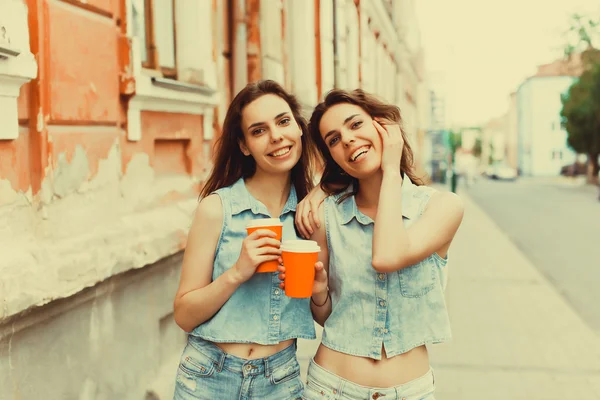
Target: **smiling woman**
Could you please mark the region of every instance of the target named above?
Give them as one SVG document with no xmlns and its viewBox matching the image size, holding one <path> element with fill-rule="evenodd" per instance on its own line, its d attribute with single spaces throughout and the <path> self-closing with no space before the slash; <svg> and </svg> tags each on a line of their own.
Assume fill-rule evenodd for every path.
<svg viewBox="0 0 600 400">
<path fill-rule="evenodd" d="M 267 94 L 246 107 L 242 121 L 242 127 L 248 126 L 244 130 L 244 137 L 240 144 L 241 151 L 246 157 L 251 156 L 257 164 L 257 171 L 254 176 L 264 173 L 271 174 L 287 174 L 294 166 L 301 157 L 302 151 L 302 139 L 303 133 L 297 124 L 288 105 L 281 97 L 271 94 Z"/>
<path fill-rule="evenodd" d="M 415 185 L 421 184 L 421 180 L 416 176 L 412 167 L 413 161 L 413 153 L 402 126 L 402 119 L 398 107 L 384 103 L 375 97 L 361 90 L 351 91 L 343 91 L 339 90 L 330 92 L 323 103 L 318 104 L 310 120 L 316 126 L 311 126 L 311 130 L 315 132 L 326 132 L 322 137 L 315 135 L 314 139 L 320 153 L 325 160 L 321 184 L 326 191 L 333 194 L 341 193 L 351 188 L 349 195 L 357 194 L 359 177 L 344 172 L 343 167 L 335 162 L 334 157 L 342 146 L 336 145 L 340 139 L 342 127 L 346 128 L 352 131 L 371 132 L 371 136 L 376 136 L 372 142 L 366 143 L 355 141 L 352 153 L 348 156 L 354 156 L 354 160 L 348 159 L 349 163 L 358 161 L 360 157 L 366 156 L 372 145 L 381 149 L 381 143 L 375 129 L 370 122 L 374 117 L 400 127 L 400 133 L 404 144 L 400 169 L 408 176 Z M 377 160 L 373 159 L 373 165 L 377 165 Z M 328 118 L 323 117 L 327 112 Z M 356 143 L 362 143 L 357 147 Z"/>
<path fill-rule="evenodd" d="M 325 163 L 320 189 L 316 188 L 308 197 L 328 195 L 319 208 L 308 207 L 316 226 L 302 226 L 307 220 L 306 207 L 298 206 L 299 231 L 312 233 L 311 237 L 323 250 L 320 255 L 327 275 L 319 290 L 313 290 L 311 307 L 315 321 L 324 326 L 322 343 L 309 366 L 305 399 L 315 400 L 331 395 L 341 399 L 376 398 L 433 400 L 435 385 L 426 345 L 445 341 L 451 338 L 450 325 L 444 295 L 447 272 L 447 252 L 462 219 L 463 209 L 459 198 L 452 193 L 440 193 L 420 183 L 414 172 L 412 151 L 406 140 L 399 109 L 358 89 L 353 91 L 333 90 L 315 107 L 310 124 L 310 133 Z M 285 274 L 285 265 L 279 268 Z"/>
<path fill-rule="evenodd" d="M 278 279 L 264 269 L 257 269 L 260 264 L 280 260 L 280 241 L 272 230 L 258 229 L 248 234 L 246 228 L 250 221 L 275 217 L 282 227 L 282 236 L 286 239 L 297 239 L 294 223 L 296 204 L 312 188 L 313 152 L 305 121 L 295 98 L 274 81 L 261 81 L 247 85 L 233 100 L 226 114 L 222 134 L 216 146 L 215 167 L 202 191 L 202 197 L 191 227 L 185 252 L 180 283 L 174 304 L 175 318 L 178 325 L 189 334 L 177 374 L 175 399 L 238 398 L 276 400 L 299 399 L 304 391 L 296 354 L 296 338 L 314 339 L 315 332 L 308 299 L 287 298 L 277 287 Z"/>
<path fill-rule="evenodd" d="M 221 135 L 215 149 L 214 169 L 202 190 L 201 196 L 206 197 L 215 190 L 231 185 L 241 178 L 248 179 L 256 174 L 259 161 L 263 165 L 264 157 L 254 158 L 251 148 L 259 152 L 258 146 L 267 146 L 270 153 L 282 147 L 283 132 L 285 132 L 284 145 L 289 146 L 292 140 L 297 147 L 295 155 L 296 161 L 291 169 L 291 180 L 299 198 L 303 199 L 313 186 L 313 172 L 316 152 L 308 134 L 308 126 L 301 114 L 299 103 L 277 83 L 268 80 L 250 85 L 236 96 L 229 107 L 228 112 L 225 118 Z M 293 136 L 298 133 L 299 138 Z M 271 140 L 275 142 L 265 144 Z"/>
</svg>

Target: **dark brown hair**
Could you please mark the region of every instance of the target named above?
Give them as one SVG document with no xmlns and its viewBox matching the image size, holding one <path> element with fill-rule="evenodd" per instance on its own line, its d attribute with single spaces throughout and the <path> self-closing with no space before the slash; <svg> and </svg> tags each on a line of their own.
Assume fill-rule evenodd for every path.
<svg viewBox="0 0 600 400">
<path fill-rule="evenodd" d="M 352 185 L 352 191 L 341 198 L 340 201 L 358 193 L 358 179 L 346 174 L 343 170 L 334 160 L 331 155 L 328 147 L 321 135 L 319 128 L 322 117 L 327 110 L 336 104 L 345 103 L 357 105 L 373 118 L 377 117 L 399 125 L 404 139 L 404 145 L 400 169 L 403 176 L 408 176 L 415 185 L 423 185 L 421 179 L 417 177 L 414 171 L 414 164 L 413 151 L 408 143 L 406 134 L 402 126 L 402 120 L 400 110 L 397 106 L 385 103 L 374 96 L 360 89 L 350 91 L 335 89 L 327 93 L 323 102 L 319 103 L 315 108 L 310 119 L 309 129 L 313 142 L 316 144 L 324 165 L 320 186 L 327 194 L 338 194 L 345 191 Z"/>
<path fill-rule="evenodd" d="M 302 153 L 299 161 L 291 170 L 291 179 L 297 193 L 298 201 L 305 197 L 313 186 L 313 180 L 314 162 L 316 153 L 314 145 L 310 137 L 306 120 L 301 114 L 301 108 L 296 98 L 287 92 L 277 82 L 270 80 L 263 80 L 249 84 L 237 94 L 230 104 L 225 117 L 222 132 L 215 145 L 214 154 L 214 166 L 207 180 L 200 193 L 201 198 L 207 196 L 216 190 L 231 185 L 241 178 L 248 178 L 254 175 L 256 168 L 256 162 L 252 156 L 245 156 L 242 152 L 239 145 L 244 139 L 241 123 L 244 108 L 252 102 L 265 95 L 272 94 L 281 98 L 289 105 L 295 121 L 299 126 L 303 133 L 301 137 L 302 147 Z"/>
</svg>

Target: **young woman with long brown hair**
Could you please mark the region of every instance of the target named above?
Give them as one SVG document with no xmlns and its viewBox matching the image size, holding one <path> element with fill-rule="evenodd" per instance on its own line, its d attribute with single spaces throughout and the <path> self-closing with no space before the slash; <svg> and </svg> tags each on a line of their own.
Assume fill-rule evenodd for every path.
<svg viewBox="0 0 600 400">
<path fill-rule="evenodd" d="M 348 91 L 334 90 L 315 108 L 310 121 L 309 130 L 324 162 L 320 188 L 311 193 L 296 216 L 300 231 L 307 232 L 319 243 L 324 270 L 316 275 L 311 307 L 315 320 L 324 327 L 322 342 L 308 369 L 308 380 L 304 394 L 304 399 L 434 399 L 434 380 L 426 345 L 446 341 L 452 336 L 444 298 L 447 252 L 463 217 L 462 201 L 453 193 L 443 193 L 423 185 L 414 173 L 413 154 L 401 125 L 400 109 L 360 90 Z M 327 195 L 319 209 L 314 207 Z M 279 269 L 285 276 L 284 266 Z"/>
<path fill-rule="evenodd" d="M 299 399 L 303 390 L 296 354 L 296 338 L 312 339 L 316 336 L 308 299 L 288 298 L 279 288 L 277 274 L 255 272 L 261 263 L 280 259 L 280 243 L 269 229 L 260 229 L 248 235 L 246 230 L 247 222 L 259 218 L 278 218 L 283 225 L 283 239 L 296 239 L 294 216 L 296 205 L 312 188 L 313 152 L 306 122 L 301 115 L 298 101 L 274 81 L 261 81 L 247 85 L 233 100 L 225 117 L 222 134 L 217 144 L 214 168 L 202 190 L 201 197 L 189 234 L 183 261 L 181 279 L 174 303 L 175 321 L 188 334 L 188 342 L 181 358 L 176 380 L 175 399 Z"/>
</svg>

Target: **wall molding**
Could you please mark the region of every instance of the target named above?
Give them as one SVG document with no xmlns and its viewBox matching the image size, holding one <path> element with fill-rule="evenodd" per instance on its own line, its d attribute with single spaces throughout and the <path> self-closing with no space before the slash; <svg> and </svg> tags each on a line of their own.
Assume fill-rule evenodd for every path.
<svg viewBox="0 0 600 400">
<path fill-rule="evenodd" d="M 34 56 L 30 51 L 29 45 L 28 10 L 24 2 L 20 0 L 1 0 L 0 5 L 0 140 L 13 140 L 19 137 L 18 116 L 18 109 L 17 104 L 21 86 L 37 76 L 37 64 Z"/>
<path fill-rule="evenodd" d="M 135 83 L 135 93 L 129 100 L 127 116 L 128 120 L 127 137 L 129 141 L 138 141 L 142 139 L 141 120 L 141 111 L 153 111 L 171 113 L 185 113 L 199 115 L 204 115 L 208 112 L 212 113 L 212 109 L 219 104 L 219 93 L 211 87 L 198 85 L 192 85 L 187 83 L 168 80 L 156 76 L 155 71 L 149 71 L 142 68 L 141 55 L 141 45 L 137 37 L 131 37 L 132 64 L 133 76 Z"/>
</svg>

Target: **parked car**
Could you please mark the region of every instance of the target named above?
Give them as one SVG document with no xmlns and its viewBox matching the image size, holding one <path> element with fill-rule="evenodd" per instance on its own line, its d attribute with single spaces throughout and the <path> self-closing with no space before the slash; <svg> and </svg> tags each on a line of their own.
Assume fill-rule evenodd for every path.
<svg viewBox="0 0 600 400">
<path fill-rule="evenodd" d="M 563 166 L 561 169 L 560 174 L 564 176 L 570 176 L 570 177 L 582 175 L 586 175 L 587 173 L 587 163 L 577 162 L 575 162 L 575 163 Z"/>
<path fill-rule="evenodd" d="M 498 180 L 515 180 L 518 175 L 516 169 L 515 169 L 503 162 L 495 162 L 490 164 L 486 170 L 486 174 L 488 178 Z"/>
</svg>

